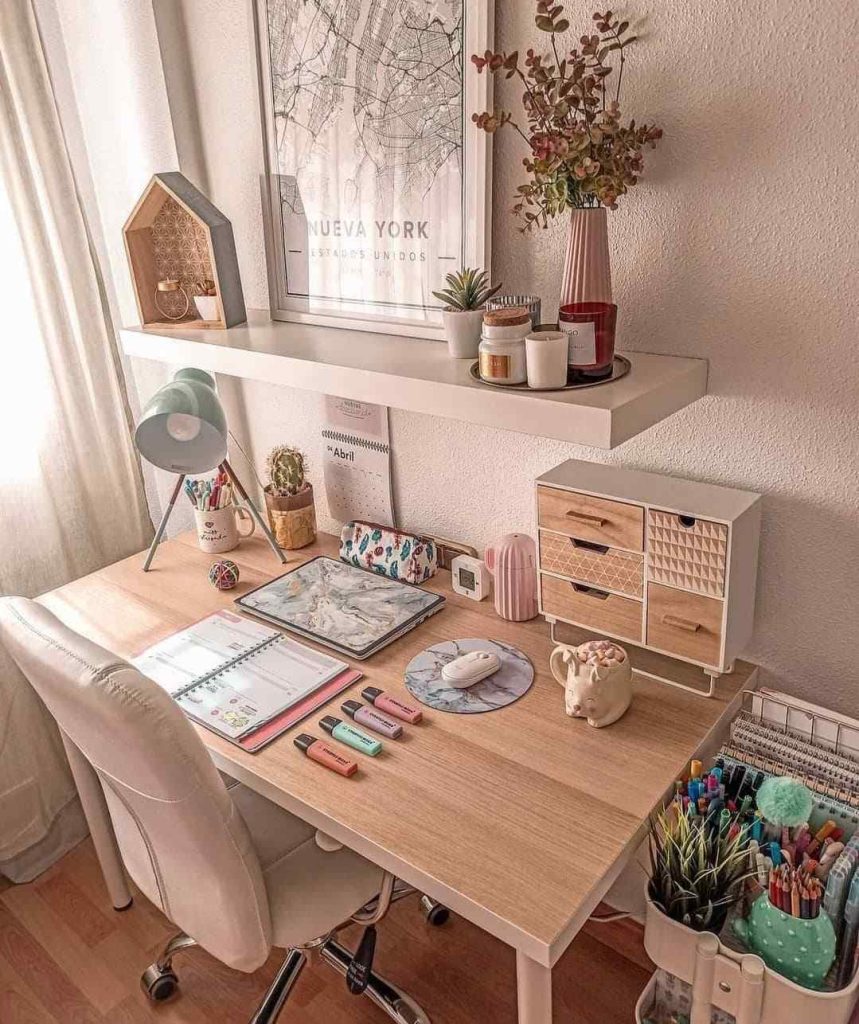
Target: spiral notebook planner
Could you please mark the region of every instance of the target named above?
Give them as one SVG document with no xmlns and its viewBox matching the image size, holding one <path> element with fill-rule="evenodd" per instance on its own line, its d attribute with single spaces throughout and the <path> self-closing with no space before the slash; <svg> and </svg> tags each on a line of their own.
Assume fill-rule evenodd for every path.
<svg viewBox="0 0 859 1024">
<path fill-rule="evenodd" d="M 135 663 L 140 670 L 165 689 L 189 717 L 228 739 L 237 743 L 343 676 L 345 685 L 352 681 L 348 663 L 314 650 L 271 628 L 223 609 L 148 649 Z"/>
</svg>

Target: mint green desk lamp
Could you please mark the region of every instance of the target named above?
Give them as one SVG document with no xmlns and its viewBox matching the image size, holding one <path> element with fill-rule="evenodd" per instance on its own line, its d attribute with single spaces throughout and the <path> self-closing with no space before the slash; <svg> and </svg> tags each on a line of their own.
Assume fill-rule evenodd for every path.
<svg viewBox="0 0 859 1024">
<path fill-rule="evenodd" d="M 216 382 L 212 375 L 200 369 L 186 368 L 177 371 L 172 380 L 154 394 L 144 409 L 135 433 L 135 443 L 142 456 L 154 466 L 178 474 L 177 481 L 143 566 L 148 572 L 187 474 L 203 474 L 217 468 L 228 476 L 241 499 L 251 512 L 281 563 L 287 561 L 263 517 L 252 501 L 227 460 L 228 431 L 226 417 L 216 391 Z"/>
</svg>

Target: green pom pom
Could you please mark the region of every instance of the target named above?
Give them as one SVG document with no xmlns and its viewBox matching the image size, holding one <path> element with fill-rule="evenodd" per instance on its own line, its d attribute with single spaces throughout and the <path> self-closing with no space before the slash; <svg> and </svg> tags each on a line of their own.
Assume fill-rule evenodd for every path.
<svg viewBox="0 0 859 1024">
<path fill-rule="evenodd" d="M 811 814 L 813 803 L 812 793 L 800 780 L 789 777 L 771 777 L 764 781 L 757 794 L 757 806 L 764 819 L 773 825 L 793 827 L 808 822 Z"/>
</svg>

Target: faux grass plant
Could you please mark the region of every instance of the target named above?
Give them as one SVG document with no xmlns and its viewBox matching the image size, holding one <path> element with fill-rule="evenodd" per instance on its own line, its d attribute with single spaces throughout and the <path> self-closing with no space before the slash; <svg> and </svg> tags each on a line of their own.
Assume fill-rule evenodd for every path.
<svg viewBox="0 0 859 1024">
<path fill-rule="evenodd" d="M 731 837 L 719 830 L 718 823 L 708 823 L 706 818 L 691 819 L 673 804 L 651 818 L 650 841 L 651 877 L 649 888 L 650 898 L 668 916 L 697 931 L 719 931 L 729 908 L 739 894 L 741 885 L 750 874 L 748 870 L 748 852 L 744 830 Z"/>
</svg>

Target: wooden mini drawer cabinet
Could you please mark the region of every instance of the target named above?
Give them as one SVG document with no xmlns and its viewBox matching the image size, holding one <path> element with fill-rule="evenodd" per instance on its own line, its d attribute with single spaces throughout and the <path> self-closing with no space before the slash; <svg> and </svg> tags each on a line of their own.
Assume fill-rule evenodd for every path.
<svg viewBox="0 0 859 1024">
<path fill-rule="evenodd" d="M 699 665 L 713 676 L 729 670 L 751 636 L 753 620 L 760 524 L 760 496 L 755 493 L 571 459 L 537 479 L 540 610 L 549 622 L 567 622 Z"/>
</svg>

